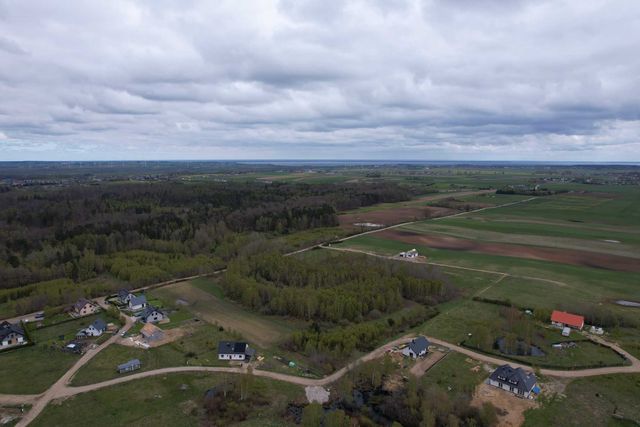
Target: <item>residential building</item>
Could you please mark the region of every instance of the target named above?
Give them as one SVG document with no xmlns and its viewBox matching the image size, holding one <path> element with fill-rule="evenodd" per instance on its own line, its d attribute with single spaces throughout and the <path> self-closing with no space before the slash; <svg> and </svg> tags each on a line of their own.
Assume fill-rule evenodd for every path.
<svg viewBox="0 0 640 427">
<path fill-rule="evenodd" d="M 120 373 L 124 373 L 133 371 L 137 370 L 141 368 L 141 362 L 137 359 L 133 359 L 123 364 L 117 366 L 117 372 Z"/>
<path fill-rule="evenodd" d="M 106 323 L 102 318 L 98 318 L 90 325 L 82 331 L 86 336 L 90 336 L 94 337 L 102 335 L 106 331 L 107 327 Z"/>
<path fill-rule="evenodd" d="M 147 323 L 156 323 L 162 321 L 165 317 L 164 313 L 160 310 L 148 304 L 140 316 L 140 321 Z"/>
<path fill-rule="evenodd" d="M 122 289 L 118 290 L 118 300 L 119 300 L 121 304 L 128 304 L 131 298 L 135 296 L 135 295 L 125 289 Z"/>
<path fill-rule="evenodd" d="M 584 317 L 579 315 L 574 314 L 562 311 L 554 310 L 551 316 L 551 324 L 560 328 L 569 327 L 580 330 L 584 327 Z"/>
<path fill-rule="evenodd" d="M 5 322 L 0 323 L 0 349 L 3 349 L 27 344 L 27 341 L 25 333 L 21 326 L 4 321 Z"/>
<path fill-rule="evenodd" d="M 219 360 L 226 360 L 243 361 L 248 360 L 255 355 L 255 350 L 249 347 L 248 343 L 240 342 L 220 341 L 218 345 L 218 356 Z"/>
<path fill-rule="evenodd" d="M 412 259 L 418 257 L 418 252 L 415 248 L 408 251 L 400 253 L 400 257 L 405 258 L 410 258 Z"/>
<path fill-rule="evenodd" d="M 529 398 L 536 385 L 537 380 L 535 376 L 532 372 L 527 372 L 521 368 L 514 368 L 507 364 L 505 364 L 497 368 L 489 377 L 489 384 L 510 392 L 520 397 Z"/>
<path fill-rule="evenodd" d="M 141 330 L 141 334 L 145 340 L 150 341 L 154 341 L 161 340 L 164 336 L 164 332 L 158 327 L 151 323 L 146 323 Z"/>
<path fill-rule="evenodd" d="M 402 351 L 403 355 L 413 358 L 421 357 L 427 354 L 428 348 L 430 344 L 426 337 L 420 336 L 411 341 Z"/>
<path fill-rule="evenodd" d="M 144 309 L 147 305 L 147 301 L 145 296 L 141 295 L 137 296 L 133 295 L 130 299 L 128 305 L 129 305 L 129 309 L 133 311 L 136 311 Z"/>
<path fill-rule="evenodd" d="M 73 311 L 75 315 L 81 317 L 93 314 L 99 311 L 99 306 L 93 302 L 85 298 L 80 298 L 73 306 Z"/>
</svg>

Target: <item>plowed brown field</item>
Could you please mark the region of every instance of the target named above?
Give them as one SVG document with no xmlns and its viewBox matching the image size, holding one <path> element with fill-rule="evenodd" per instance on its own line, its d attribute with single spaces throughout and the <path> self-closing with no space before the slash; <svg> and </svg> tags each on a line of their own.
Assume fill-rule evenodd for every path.
<svg viewBox="0 0 640 427">
<path fill-rule="evenodd" d="M 400 241 L 416 245 L 421 245 L 437 249 L 443 249 L 476 252 L 496 255 L 549 261 L 618 271 L 635 272 L 640 272 L 640 262 L 634 258 L 587 251 L 561 249 L 500 243 L 483 242 L 436 234 L 425 234 L 395 229 L 381 231 L 375 235 L 379 237 Z"/>
</svg>

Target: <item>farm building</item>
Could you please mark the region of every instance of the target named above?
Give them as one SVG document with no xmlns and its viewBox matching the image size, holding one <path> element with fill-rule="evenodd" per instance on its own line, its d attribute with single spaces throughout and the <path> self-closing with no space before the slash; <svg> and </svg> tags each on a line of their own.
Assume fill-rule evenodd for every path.
<svg viewBox="0 0 640 427">
<path fill-rule="evenodd" d="M 419 256 L 418 252 L 415 248 L 405 252 L 400 252 L 399 256 L 403 258 L 415 258 Z"/>
<path fill-rule="evenodd" d="M 520 397 L 529 398 L 536 385 L 537 380 L 535 376 L 532 372 L 526 372 L 521 368 L 513 369 L 510 365 L 506 364 L 497 368 L 489 377 L 489 384 L 512 393 Z"/>
<path fill-rule="evenodd" d="M 121 304 L 128 304 L 132 297 L 136 296 L 135 295 L 125 289 L 122 289 L 118 290 L 118 300 L 119 300 Z"/>
<path fill-rule="evenodd" d="M 581 330 L 584 326 L 584 317 L 582 316 L 569 313 L 561 311 L 553 310 L 551 317 L 551 324 L 560 328 L 569 327 Z"/>
<path fill-rule="evenodd" d="M 80 331 L 87 336 L 92 336 L 94 337 L 102 335 L 107 329 L 107 325 L 105 321 L 100 318 L 98 318 L 90 325 L 86 328 Z"/>
<path fill-rule="evenodd" d="M 142 328 L 140 332 L 144 339 L 148 341 L 152 341 L 161 340 L 164 336 L 164 332 L 158 327 L 151 323 L 146 323 Z"/>
<path fill-rule="evenodd" d="M 255 350 L 249 347 L 247 343 L 240 342 L 220 341 L 218 345 L 218 356 L 219 360 L 226 360 L 243 361 L 248 360 L 255 355 Z"/>
<path fill-rule="evenodd" d="M 145 296 L 143 295 L 137 296 L 133 295 L 130 299 L 128 305 L 129 305 L 129 309 L 133 311 L 136 311 L 144 309 L 147 305 L 147 301 Z"/>
<path fill-rule="evenodd" d="M 72 309 L 76 316 L 80 317 L 90 315 L 96 313 L 99 309 L 98 305 L 91 301 L 85 298 L 80 298 L 74 305 Z"/>
<path fill-rule="evenodd" d="M 140 316 L 140 320 L 145 323 L 155 323 L 160 321 L 164 319 L 165 317 L 164 313 L 160 310 L 148 304 Z"/>
<path fill-rule="evenodd" d="M 27 340 L 24 331 L 20 326 L 16 324 L 12 324 L 5 321 L 0 324 L 0 349 L 3 349 L 27 344 Z"/>
<path fill-rule="evenodd" d="M 133 371 L 137 370 L 141 368 L 141 362 L 137 359 L 133 359 L 123 364 L 117 366 L 117 372 L 120 373 L 124 373 Z"/>
<path fill-rule="evenodd" d="M 403 355 L 413 358 L 421 357 L 427 354 L 429 345 L 430 345 L 429 341 L 423 336 L 419 336 L 411 341 L 402 351 Z"/>
</svg>

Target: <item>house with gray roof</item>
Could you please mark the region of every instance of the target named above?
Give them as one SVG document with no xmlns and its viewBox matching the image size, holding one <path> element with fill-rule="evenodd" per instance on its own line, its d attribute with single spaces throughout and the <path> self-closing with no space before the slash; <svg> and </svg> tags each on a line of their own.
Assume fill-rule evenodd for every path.
<svg viewBox="0 0 640 427">
<path fill-rule="evenodd" d="M 27 344 L 27 341 L 25 333 L 21 326 L 7 322 L 0 323 L 0 349 L 4 349 Z"/>
<path fill-rule="evenodd" d="M 117 366 L 117 372 L 120 373 L 132 372 L 141 368 L 141 362 L 137 359 L 133 359 L 123 364 Z"/>
<path fill-rule="evenodd" d="M 248 343 L 241 342 L 223 341 L 218 342 L 218 356 L 219 360 L 223 360 L 244 361 L 250 360 L 255 354 L 255 350 L 249 347 Z"/>
<path fill-rule="evenodd" d="M 427 354 L 430 343 L 425 336 L 419 336 L 414 339 L 402 350 L 402 354 L 409 357 L 414 358 L 421 357 Z"/>
<path fill-rule="evenodd" d="M 521 368 L 514 368 L 507 364 L 505 364 L 497 368 L 489 377 L 489 384 L 510 392 L 520 397 L 527 398 L 531 396 L 533 390 L 536 385 L 537 380 L 534 374 L 526 371 Z"/>
<path fill-rule="evenodd" d="M 129 309 L 133 311 L 136 311 L 144 309 L 147 305 L 147 301 L 145 296 L 143 295 L 135 296 L 135 295 L 130 298 L 129 303 Z"/>
<path fill-rule="evenodd" d="M 118 300 L 119 300 L 121 304 L 128 304 L 131 298 L 135 296 L 135 295 L 125 289 L 120 289 L 117 294 L 118 296 Z"/>
<path fill-rule="evenodd" d="M 97 318 L 94 322 L 82 331 L 87 336 L 92 336 L 94 337 L 102 335 L 106 331 L 107 327 L 107 323 L 101 318 Z"/>
<path fill-rule="evenodd" d="M 154 306 L 148 305 L 144 310 L 140 316 L 140 320 L 145 323 L 156 323 L 161 321 L 165 318 L 165 314 L 160 310 Z"/>
</svg>

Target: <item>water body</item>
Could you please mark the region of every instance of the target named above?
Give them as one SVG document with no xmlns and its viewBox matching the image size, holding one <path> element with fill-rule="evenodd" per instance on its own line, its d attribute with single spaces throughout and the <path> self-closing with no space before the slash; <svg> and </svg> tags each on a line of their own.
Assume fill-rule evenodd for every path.
<svg viewBox="0 0 640 427">
<path fill-rule="evenodd" d="M 625 300 L 616 300 L 615 303 L 622 306 L 631 307 L 640 308 L 640 302 L 631 301 Z"/>
<path fill-rule="evenodd" d="M 505 337 L 501 337 L 496 341 L 496 345 L 500 352 L 504 354 L 510 355 L 527 356 L 544 356 L 545 354 L 540 348 L 534 345 L 527 346 L 525 342 L 521 340 L 518 340 L 516 346 L 516 351 L 512 352 L 508 352 L 506 349 Z"/>
</svg>

